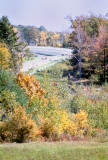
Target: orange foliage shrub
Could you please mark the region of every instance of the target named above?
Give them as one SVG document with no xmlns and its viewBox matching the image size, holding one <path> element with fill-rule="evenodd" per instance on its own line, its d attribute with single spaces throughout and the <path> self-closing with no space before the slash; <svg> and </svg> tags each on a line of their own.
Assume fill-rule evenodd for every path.
<svg viewBox="0 0 108 160">
<path fill-rule="evenodd" d="M 53 121 L 49 118 L 43 118 L 45 119 L 40 118 L 40 122 L 38 123 L 40 123 L 40 127 L 42 134 L 43 138 L 44 137 L 50 138 L 48 137 L 53 136 L 55 130 L 54 129 L 54 125 Z"/>
<path fill-rule="evenodd" d="M 1 122 L 0 129 L 0 135 L 1 139 L 10 142 L 8 141 L 13 142 L 20 142 L 18 143 L 24 142 L 28 140 L 35 140 L 41 133 L 41 132 L 38 128 L 35 123 L 35 121 L 31 120 L 31 117 L 28 117 L 24 109 L 20 106 L 21 107 L 17 108 L 14 110 L 14 114 L 10 116 L 9 120 L 5 122 Z"/>
<path fill-rule="evenodd" d="M 28 96 L 29 94 L 30 100 L 30 102 L 32 98 L 33 99 L 37 94 L 39 97 L 39 99 L 43 99 L 44 98 L 44 94 L 46 93 L 44 89 L 41 88 L 39 83 L 36 81 L 34 76 L 32 75 L 25 74 L 23 73 L 19 73 L 17 76 L 17 83 L 20 84 L 21 88 L 23 88 L 25 91 Z"/>
<path fill-rule="evenodd" d="M 6 123 L 1 121 L 0 122 L 0 142 L 2 142 L 6 140 L 6 136 L 7 138 L 10 132 L 8 131 L 7 130 Z"/>
</svg>

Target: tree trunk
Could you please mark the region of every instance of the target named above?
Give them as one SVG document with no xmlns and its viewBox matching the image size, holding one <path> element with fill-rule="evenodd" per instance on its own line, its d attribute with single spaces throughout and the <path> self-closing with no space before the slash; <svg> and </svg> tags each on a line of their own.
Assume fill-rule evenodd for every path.
<svg viewBox="0 0 108 160">
<path fill-rule="evenodd" d="M 81 77 L 81 55 L 79 51 L 79 80 Z"/>
</svg>

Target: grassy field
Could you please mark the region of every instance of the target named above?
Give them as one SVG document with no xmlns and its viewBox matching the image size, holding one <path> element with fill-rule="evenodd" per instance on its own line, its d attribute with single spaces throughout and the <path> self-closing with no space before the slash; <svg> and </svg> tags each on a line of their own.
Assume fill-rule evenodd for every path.
<svg viewBox="0 0 108 160">
<path fill-rule="evenodd" d="M 0 144 L 0 160 L 107 160 L 108 156 L 108 143 L 104 143 L 86 142 L 48 142 L 44 142 L 38 143 L 40 142 L 33 142 L 35 143 L 31 143 L 17 144 L 16 143 L 10 144 Z"/>
</svg>

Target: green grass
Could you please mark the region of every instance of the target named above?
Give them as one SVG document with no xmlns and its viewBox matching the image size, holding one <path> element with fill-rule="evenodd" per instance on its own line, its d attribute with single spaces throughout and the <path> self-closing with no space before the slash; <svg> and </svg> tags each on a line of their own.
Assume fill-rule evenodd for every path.
<svg viewBox="0 0 108 160">
<path fill-rule="evenodd" d="M 1 144 L 0 147 L 0 160 L 107 160 L 108 154 L 108 143 L 104 143 L 86 142 L 46 142 L 38 143 L 40 142 L 34 142 L 34 143 L 16 144 L 17 143 L 9 144 Z"/>
<path fill-rule="evenodd" d="M 62 57 L 61 59 L 52 61 L 53 62 L 50 62 L 41 66 L 39 66 L 29 70 L 28 72 L 29 74 L 35 72 L 37 70 L 42 70 L 40 71 L 51 69 L 52 69 L 54 65 L 54 68 L 56 64 L 58 66 L 57 62 L 58 63 L 59 60 L 62 60 Z M 56 61 L 57 63 L 55 64 Z M 52 65 L 50 66 L 47 65 Z M 64 60 L 63 59 L 63 61 L 64 61 Z M 60 63 L 60 62 L 59 61 L 59 63 Z"/>
<path fill-rule="evenodd" d="M 51 80 L 58 82 L 58 81 L 62 81 L 63 77 L 62 77 L 64 72 L 66 72 L 72 67 L 67 63 L 69 63 L 68 60 L 61 62 L 47 68 L 43 71 L 38 72 L 35 74 L 37 79 L 39 76 L 40 79 L 43 78 L 43 72 L 46 71 L 46 73 L 47 71 L 46 76 L 48 76 L 48 78 L 51 82 Z M 66 78 L 66 83 L 67 81 L 67 76 Z"/>
</svg>

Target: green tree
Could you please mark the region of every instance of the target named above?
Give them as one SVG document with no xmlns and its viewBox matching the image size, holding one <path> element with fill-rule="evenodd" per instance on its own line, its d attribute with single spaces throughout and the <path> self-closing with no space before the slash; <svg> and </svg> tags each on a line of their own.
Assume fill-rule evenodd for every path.
<svg viewBox="0 0 108 160">
<path fill-rule="evenodd" d="M 11 54 L 11 67 L 16 74 L 20 69 L 20 66 L 22 62 L 21 59 L 21 51 L 23 51 L 22 44 L 23 43 L 18 43 L 18 39 L 19 39 L 17 35 L 17 32 L 14 31 L 14 28 L 9 21 L 7 17 L 3 16 L 0 20 L 0 42 L 5 42 L 7 46 L 8 47 Z"/>
<path fill-rule="evenodd" d="M 16 31 L 15 33 L 12 25 L 11 25 L 7 17 L 3 16 L 0 20 L 0 40 L 1 42 L 5 42 L 11 50 L 15 47 L 15 43 L 16 44 L 18 39 Z"/>
<path fill-rule="evenodd" d="M 0 95 L 0 105 L 2 110 L 4 110 L 4 114 L 2 116 L 5 114 L 10 113 L 12 113 L 15 107 L 18 106 L 18 102 L 16 102 L 16 94 L 13 92 L 8 91 L 10 90 L 3 90 Z"/>
<path fill-rule="evenodd" d="M 35 27 L 31 26 L 27 26 L 19 25 L 17 27 L 21 34 L 21 38 L 23 42 L 24 40 L 25 44 L 26 42 L 28 46 L 29 45 L 31 44 L 34 45 L 38 45 L 39 37 L 39 30 Z"/>
<path fill-rule="evenodd" d="M 0 95 L 2 91 L 5 90 L 9 90 L 11 92 L 15 92 L 16 96 L 16 100 L 19 104 L 20 102 L 20 105 L 25 106 L 27 106 L 28 101 L 28 97 L 26 96 L 24 92 L 17 84 L 15 80 L 15 76 L 11 73 L 1 69 L 0 67 Z"/>
</svg>

